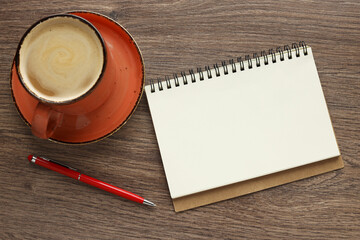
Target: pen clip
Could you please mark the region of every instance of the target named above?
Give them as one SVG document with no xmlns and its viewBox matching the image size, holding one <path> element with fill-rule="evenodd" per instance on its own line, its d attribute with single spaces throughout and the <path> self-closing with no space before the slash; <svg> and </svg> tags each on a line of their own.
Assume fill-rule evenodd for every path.
<svg viewBox="0 0 360 240">
<path fill-rule="evenodd" d="M 78 170 L 74 168 L 64 164 L 58 162 L 53 160 L 51 160 L 47 158 L 41 157 L 41 158 L 45 160 L 59 165 L 75 171 L 79 171 Z"/>
</svg>

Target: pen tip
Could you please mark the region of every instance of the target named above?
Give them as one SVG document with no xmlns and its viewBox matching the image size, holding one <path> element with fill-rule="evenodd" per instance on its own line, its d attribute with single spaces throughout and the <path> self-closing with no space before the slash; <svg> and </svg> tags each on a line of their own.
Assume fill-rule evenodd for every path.
<svg viewBox="0 0 360 240">
<path fill-rule="evenodd" d="M 33 157 L 33 155 L 28 155 L 28 157 L 27 157 L 29 161 L 31 161 Z"/>
<path fill-rule="evenodd" d="M 155 207 L 157 205 L 148 200 L 144 199 L 143 204 Z"/>
</svg>

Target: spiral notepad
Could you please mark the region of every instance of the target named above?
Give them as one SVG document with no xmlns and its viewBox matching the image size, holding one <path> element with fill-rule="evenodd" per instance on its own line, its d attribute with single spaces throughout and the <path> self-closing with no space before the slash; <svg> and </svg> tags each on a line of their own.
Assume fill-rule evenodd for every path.
<svg viewBox="0 0 360 240">
<path fill-rule="evenodd" d="M 174 75 L 172 79 L 166 77 L 164 81 L 152 81 L 145 89 L 165 171 L 171 196 L 174 201 L 175 210 L 182 210 L 274 186 L 342 167 L 342 162 L 313 57 L 311 48 L 300 41 L 300 45 L 294 44 L 266 52 L 262 51 L 260 55 L 254 53 L 252 59 L 248 54 L 244 59 L 240 58 L 206 67 L 204 72 L 200 68 Z M 336 164 L 327 168 L 321 167 L 316 171 L 305 170 L 295 174 L 299 168 L 334 158 L 338 159 Z M 175 202 L 188 199 L 186 204 L 177 207 Z M 236 184 L 250 183 L 251 183 L 235 189 Z M 224 193 L 226 188 L 235 188 Z M 265 180 L 270 177 L 278 180 Z M 280 174 L 288 174 L 286 178 Z M 198 200 L 192 196 L 200 196 Z"/>
</svg>

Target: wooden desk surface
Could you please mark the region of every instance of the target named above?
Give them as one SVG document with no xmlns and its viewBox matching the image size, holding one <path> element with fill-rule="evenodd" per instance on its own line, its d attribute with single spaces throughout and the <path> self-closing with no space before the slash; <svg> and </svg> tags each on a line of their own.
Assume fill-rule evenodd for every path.
<svg viewBox="0 0 360 240">
<path fill-rule="evenodd" d="M 360 134 L 360 4 L 354 0 L 341 3 L 337 1 L 250 1 L 246 3 L 239 1 L 173 1 L 119 2 L 110 0 L 98 1 L 23 1 L 15 0 L 0 2 L 0 144 L 0 239 L 130 239 L 134 238 L 153 239 L 222 239 L 259 238 L 360 239 L 360 160 L 359 156 Z M 20 118 L 12 102 L 9 86 L 9 71 L 18 41 L 27 28 L 38 19 L 48 15 L 75 9 L 91 10 L 110 16 L 126 27 L 139 44 L 145 61 L 147 81 L 197 66 L 201 66 L 303 40 L 312 46 L 316 63 L 339 145 L 345 164 L 344 169 L 260 192 L 180 213 L 174 213 L 169 194 L 147 102 L 144 95 L 136 112 L 126 125 L 112 136 L 98 143 L 81 146 L 66 146 L 35 138 Z M 29 165 L 26 159 L 29 152 L 62 161 L 93 176 L 137 193 L 157 203 L 159 207 L 153 208 L 145 207 L 109 194 L 50 171 Z"/>
</svg>

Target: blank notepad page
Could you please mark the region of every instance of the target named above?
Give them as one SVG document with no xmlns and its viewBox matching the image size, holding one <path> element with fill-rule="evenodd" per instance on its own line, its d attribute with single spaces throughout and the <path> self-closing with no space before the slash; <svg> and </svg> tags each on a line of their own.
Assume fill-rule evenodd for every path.
<svg viewBox="0 0 360 240">
<path fill-rule="evenodd" d="M 340 155 L 316 68 L 311 49 L 307 46 L 307 56 L 301 50 L 298 58 L 292 49 L 292 59 L 288 59 L 286 52 L 282 62 L 277 54 L 277 62 L 273 63 L 269 54 L 267 65 L 264 64 L 265 58 L 258 59 L 261 66 L 257 67 L 255 59 L 250 60 L 253 68 L 249 69 L 249 61 L 244 62 L 243 72 L 239 63 L 227 65 L 228 74 L 224 73 L 225 67 L 209 70 L 212 78 L 207 71 L 186 76 L 187 82 L 182 77 L 178 78 L 179 87 L 173 79 L 145 87 L 147 98 L 172 199 L 246 180 L 334 157 Z M 236 72 L 232 71 L 234 65 Z"/>
</svg>

